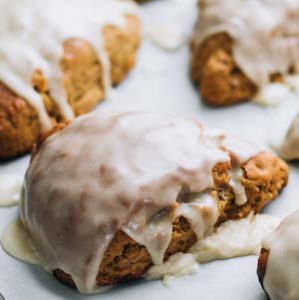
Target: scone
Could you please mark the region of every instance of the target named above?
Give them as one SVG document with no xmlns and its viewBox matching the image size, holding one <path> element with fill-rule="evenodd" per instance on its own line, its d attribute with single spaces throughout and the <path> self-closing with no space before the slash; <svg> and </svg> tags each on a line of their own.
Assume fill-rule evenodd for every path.
<svg viewBox="0 0 299 300">
<path fill-rule="evenodd" d="M 284 0 L 280 1 L 262 0 L 251 0 L 247 1 L 235 0 L 199 0 L 199 16 L 191 43 L 191 76 L 199 90 L 203 99 L 208 103 L 219 106 L 228 105 L 251 99 L 264 87 L 270 82 L 283 81 L 283 76 L 292 73 L 298 73 L 299 43 L 298 31 L 299 13 L 299 2 Z"/>
<path fill-rule="evenodd" d="M 102 287 L 111 286 L 123 281 L 143 276 L 152 264 L 159 265 L 177 251 L 186 252 L 195 242 L 211 233 L 217 225 L 226 220 L 245 217 L 252 211 L 257 212 L 274 199 L 286 184 L 288 177 L 288 167 L 282 160 L 247 143 L 223 134 L 206 134 L 201 124 L 194 120 L 156 114 L 136 112 L 120 113 L 98 111 L 78 118 L 65 128 L 47 139 L 39 147 L 33 157 L 25 178 L 23 198 L 21 204 L 21 219 L 41 259 L 43 267 L 52 272 L 63 283 L 76 287 L 80 292 L 91 293 Z"/>
<path fill-rule="evenodd" d="M 271 300 L 284 300 L 299 299 L 298 277 L 299 275 L 299 246 L 297 236 L 299 228 L 299 211 L 296 211 L 286 218 L 272 235 L 265 239 L 258 263 L 258 269 L 257 271 L 259 279 L 265 291 Z"/>
<path fill-rule="evenodd" d="M 120 83 L 134 64 L 138 47 L 140 42 L 140 22 L 136 12 L 136 4 L 132 1 L 110 0 L 112 1 L 101 0 L 95 1 L 91 0 L 59 1 L 42 0 L 37 2 L 33 0 L 18 1 L 0 0 L 1 20 L 0 36 L 2 41 L 0 48 L 0 159 L 11 158 L 29 151 L 40 133 L 45 132 L 60 122 L 88 112 L 97 104 L 105 98 L 109 92 L 110 86 Z"/>
</svg>

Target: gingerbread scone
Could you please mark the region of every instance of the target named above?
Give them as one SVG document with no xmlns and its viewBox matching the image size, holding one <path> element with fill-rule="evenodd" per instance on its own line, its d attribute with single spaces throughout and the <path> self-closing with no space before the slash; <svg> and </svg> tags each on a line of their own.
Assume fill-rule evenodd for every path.
<svg viewBox="0 0 299 300">
<path fill-rule="evenodd" d="M 298 63 L 299 53 L 299 30 L 297 25 L 299 21 L 299 3 L 295 0 L 272 1 L 268 0 L 217 0 L 213 1 L 199 0 L 199 16 L 191 44 L 191 75 L 203 98 L 206 102 L 217 106 L 228 105 L 251 99 L 270 82 L 283 81 L 285 75 L 298 73 L 299 69 Z"/>
<path fill-rule="evenodd" d="M 0 0 L 1 17 L 0 37 L 2 41 L 0 49 L 0 159 L 11 158 L 29 151 L 39 134 L 45 132 L 63 120 L 70 120 L 79 115 L 89 112 L 92 108 L 106 97 L 111 86 L 120 83 L 125 77 L 127 73 L 134 65 L 136 54 L 140 41 L 140 23 L 136 9 L 136 4 L 132 1 L 110 0 L 87 1 L 77 0 L 73 1 L 45 0 L 37 1 L 29 0 L 18 2 Z"/>
<path fill-rule="evenodd" d="M 61 131 L 46 139 L 34 155 L 26 175 L 23 198 L 21 204 L 21 219 L 35 247 L 42 266 L 64 283 L 77 288 L 80 292 L 91 293 L 102 287 L 114 285 L 125 280 L 142 277 L 152 264 L 159 265 L 177 251 L 185 252 L 198 240 L 212 232 L 216 226 L 226 220 L 246 217 L 251 211 L 257 212 L 276 197 L 281 189 L 287 184 L 288 168 L 283 161 L 269 153 L 261 151 L 241 141 L 224 135 L 207 135 L 199 123 L 194 120 L 147 113 L 123 113 L 95 112 L 78 118 Z"/>
<path fill-rule="evenodd" d="M 284 300 L 299 299 L 298 277 L 299 275 L 299 246 L 297 238 L 297 234 L 299 229 L 299 211 L 296 211 L 286 218 L 282 222 L 274 233 L 264 240 L 258 263 L 258 269 L 257 271 L 259 279 L 265 291 L 271 300 Z"/>
</svg>

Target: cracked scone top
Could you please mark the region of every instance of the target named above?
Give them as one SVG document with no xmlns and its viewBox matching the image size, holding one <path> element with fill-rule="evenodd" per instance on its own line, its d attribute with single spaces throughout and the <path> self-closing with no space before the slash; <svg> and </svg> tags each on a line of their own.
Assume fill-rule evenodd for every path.
<svg viewBox="0 0 299 300">
<path fill-rule="evenodd" d="M 96 53 L 103 69 L 103 85 L 106 95 L 111 85 L 110 74 L 110 62 L 103 44 L 102 30 L 104 26 L 110 24 L 120 26 L 125 25 L 125 14 L 136 13 L 136 7 L 131 0 L 42 0 L 38 1 L 30 0 L 20 0 L 16 1 L 0 0 L 1 17 L 0 22 L 0 36 L 1 40 L 0 49 L 0 81 L 4 83 L 18 95 L 25 98 L 38 113 L 39 119 L 43 129 L 47 130 L 51 128 L 51 122 L 40 94 L 36 92 L 32 84 L 32 76 L 35 70 L 40 70 L 47 79 L 49 91 L 63 119 L 70 120 L 75 116 L 68 100 L 63 85 L 63 80 L 59 64 L 63 54 L 63 42 L 70 38 L 79 38 L 89 43 Z"/>
<path fill-rule="evenodd" d="M 263 248 L 270 250 L 267 262 L 266 272 L 263 281 L 263 285 L 271 300 L 286 300 L 299 299 L 299 288 L 298 284 L 299 268 L 299 245 L 297 235 L 299 228 L 299 209 L 283 220 L 276 231 L 263 241 Z"/>
<path fill-rule="evenodd" d="M 147 113 L 119 113 L 95 112 L 78 118 L 64 130 L 47 139 L 34 157 L 27 172 L 24 187 L 24 196 L 21 206 L 21 218 L 40 255 L 43 266 L 49 270 L 60 269 L 71 275 L 77 287 L 81 292 L 88 293 L 94 291 L 96 283 L 96 277 L 105 251 L 116 232 L 120 229 L 137 242 L 145 246 L 151 257 L 154 264 L 161 264 L 172 235 L 172 224 L 176 217 L 184 216 L 199 239 L 211 232 L 218 217 L 217 203 L 212 192 L 213 185 L 212 170 L 217 163 L 233 161 L 236 169 L 244 162 L 257 154 L 257 150 L 223 135 L 208 136 L 204 134 L 202 126 L 194 120 Z M 244 189 L 241 184 L 234 184 L 235 188 Z M 235 189 L 236 195 L 243 193 Z"/>
<path fill-rule="evenodd" d="M 247 76 L 256 86 L 261 87 L 267 84 L 272 74 L 287 74 L 291 71 L 298 73 L 299 71 L 298 59 L 299 55 L 299 30 L 298 26 L 299 18 L 299 2 L 296 0 L 283 0 L 279 1 L 267 0 L 199 0 L 199 9 L 200 15 L 197 24 L 193 39 L 196 47 L 200 47 L 201 43 L 207 38 L 215 34 L 225 32 L 233 39 L 233 50 L 234 58 L 238 65 Z"/>
</svg>

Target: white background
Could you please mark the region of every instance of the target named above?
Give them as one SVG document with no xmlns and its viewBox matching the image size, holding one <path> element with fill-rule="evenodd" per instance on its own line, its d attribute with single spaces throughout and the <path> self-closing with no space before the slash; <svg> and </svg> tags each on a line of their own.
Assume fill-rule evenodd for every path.
<svg viewBox="0 0 299 300">
<path fill-rule="evenodd" d="M 196 14 L 194 0 L 158 0 L 143 5 L 141 14 L 144 21 L 144 32 L 145 38 L 140 50 L 136 68 L 131 72 L 126 81 L 119 86 L 102 106 L 122 110 L 141 110 L 161 112 L 196 117 L 209 128 L 218 128 L 251 141 L 267 146 L 269 139 L 279 138 L 298 109 L 297 99 L 283 99 L 283 105 L 278 108 L 264 108 L 251 103 L 247 103 L 227 108 L 217 109 L 209 107 L 201 103 L 198 94 L 190 81 L 188 73 L 189 53 L 187 44 L 176 52 L 168 52 L 159 48 L 146 39 L 146 32 L 153 24 L 171 27 L 176 30 L 181 30 L 186 36 L 190 35 Z M 101 295 L 87 296 L 81 295 L 76 291 L 61 284 L 53 277 L 37 267 L 25 264 L 10 257 L 0 248 L 0 292 L 9 300 L 92 299 L 128 299 L 132 300 L 177 299 L 204 299 L 241 300 L 266 299 L 257 279 L 256 273 L 257 257 L 246 257 L 214 262 L 201 266 L 198 274 L 178 279 L 172 282 L 170 287 L 166 287 L 159 281 L 146 282 L 142 281 L 121 286 Z M 298 166 L 292 165 L 289 185 L 276 201 L 267 207 L 266 212 L 281 217 L 298 208 L 299 177 Z M 0 165 L 0 174 L 15 173 L 23 175 L 28 164 L 29 158 L 24 157 L 17 160 Z M 0 208 L 0 233 L 9 222 L 18 216 L 18 207 L 12 208 Z"/>
</svg>

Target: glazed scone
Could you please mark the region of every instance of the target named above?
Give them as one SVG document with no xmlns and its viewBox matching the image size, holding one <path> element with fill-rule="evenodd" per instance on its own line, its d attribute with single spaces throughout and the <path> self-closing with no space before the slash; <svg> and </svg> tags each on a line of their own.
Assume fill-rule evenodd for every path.
<svg viewBox="0 0 299 300">
<path fill-rule="evenodd" d="M 0 46 L 1 61 L 0 66 L 0 159 L 11 158 L 29 151 L 40 133 L 48 130 L 57 123 L 88 112 L 108 95 L 110 85 L 119 84 L 134 65 L 137 51 L 140 41 L 140 23 L 139 18 L 136 14 L 136 6 L 130 1 L 111 0 L 85 1 L 78 0 L 74 1 L 44 0 L 37 2 L 30 0 L 22 1 L 22 4 L 5 0 L 0 0 L 0 7 L 4 18 L 0 21 L 4 24 L 11 24 L 11 28 L 3 25 L 0 30 L 1 39 L 7 41 Z M 68 17 L 62 16 L 60 11 L 68 11 Z M 19 10 L 24 5 L 26 9 Z"/>
<path fill-rule="evenodd" d="M 297 210 L 286 218 L 282 222 L 275 232 L 264 240 L 263 245 L 259 259 L 257 272 L 261 284 L 271 300 L 290 300 L 299 298 L 298 280 L 299 272 L 299 245 L 296 236 L 299 229 L 299 211 Z"/>
<path fill-rule="evenodd" d="M 295 0 L 272 1 L 254 0 L 219 0 L 213 1 L 199 0 L 199 16 L 191 44 L 191 76 L 199 90 L 203 99 L 208 103 L 219 106 L 228 105 L 251 99 L 270 82 L 282 81 L 285 74 L 298 73 L 299 41 L 297 24 L 299 20 L 299 3 Z"/>
<path fill-rule="evenodd" d="M 236 139 L 220 134 L 215 135 L 205 134 L 201 125 L 194 120 L 147 113 L 117 113 L 98 111 L 78 118 L 64 129 L 48 138 L 35 153 L 26 175 L 23 199 L 21 203 L 21 219 L 39 254 L 43 267 L 53 272 L 59 280 L 69 285 L 77 287 L 80 292 L 91 293 L 99 287 L 114 285 L 121 281 L 141 277 L 152 264 L 159 265 L 171 255 L 179 251 L 185 252 L 198 240 L 212 232 L 217 225 L 226 220 L 245 217 L 252 211 L 257 212 L 277 196 L 287 182 L 289 168 L 282 160 Z"/>
</svg>

